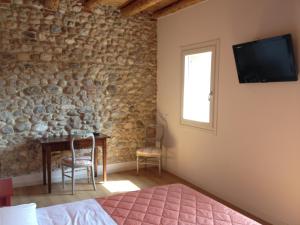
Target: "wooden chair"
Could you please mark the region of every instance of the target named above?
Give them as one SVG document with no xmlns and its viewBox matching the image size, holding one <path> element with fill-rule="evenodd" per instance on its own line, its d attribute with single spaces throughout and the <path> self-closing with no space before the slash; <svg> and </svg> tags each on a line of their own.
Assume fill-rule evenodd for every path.
<svg viewBox="0 0 300 225">
<path fill-rule="evenodd" d="M 138 148 L 136 152 L 137 162 L 137 174 L 139 174 L 139 165 L 154 165 L 158 166 L 159 174 L 160 176 L 161 174 L 162 162 L 162 152 L 164 133 L 164 128 L 162 125 L 158 124 L 159 125 L 151 125 L 145 128 L 145 147 L 139 148 Z"/>
<path fill-rule="evenodd" d="M 81 133 L 77 133 L 73 134 L 71 133 L 70 143 L 72 155 L 71 157 L 66 157 L 61 160 L 62 176 L 62 181 L 63 187 L 64 189 L 65 180 L 65 176 L 71 178 L 72 180 L 72 194 L 74 194 L 75 188 L 75 170 L 86 169 L 87 171 L 88 177 L 88 181 L 90 184 L 90 177 L 91 175 L 94 189 L 95 191 L 96 189 L 94 174 L 94 164 L 95 138 L 92 132 L 83 132 Z M 86 143 L 89 143 L 79 147 L 77 142 L 75 141 L 82 140 L 82 139 L 86 139 Z M 70 170 L 68 171 L 64 169 L 66 168 L 70 168 Z M 71 172 L 71 175 L 67 174 Z M 85 154 L 82 153 L 84 152 Z"/>
</svg>

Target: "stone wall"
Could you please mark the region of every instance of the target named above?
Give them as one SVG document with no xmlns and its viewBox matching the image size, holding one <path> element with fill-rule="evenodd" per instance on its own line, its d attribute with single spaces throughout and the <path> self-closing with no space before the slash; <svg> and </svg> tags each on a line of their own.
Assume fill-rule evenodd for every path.
<svg viewBox="0 0 300 225">
<path fill-rule="evenodd" d="M 40 3 L 29 0 L 13 0 L 0 0 L 0 177 L 21 175 L 41 171 L 41 148 L 37 140 L 44 136 L 67 135 L 70 129 L 81 129 L 98 130 L 112 137 L 108 144 L 108 163 L 114 163 L 135 160 L 135 148 L 140 145 L 143 137 L 144 126 L 155 121 L 156 109 L 156 21 L 145 15 L 127 18 L 122 17 L 117 9 L 103 6 L 96 9 L 94 13 L 83 12 L 81 2 L 61 0 L 58 12 L 51 12 L 44 9 Z"/>
</svg>

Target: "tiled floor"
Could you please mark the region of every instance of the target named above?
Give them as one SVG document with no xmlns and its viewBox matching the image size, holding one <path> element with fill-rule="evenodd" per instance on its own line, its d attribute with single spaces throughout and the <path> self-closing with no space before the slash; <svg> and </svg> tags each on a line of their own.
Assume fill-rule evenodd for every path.
<svg viewBox="0 0 300 225">
<path fill-rule="evenodd" d="M 92 184 L 88 184 L 86 179 L 77 181 L 75 195 L 71 195 L 71 185 L 69 181 L 63 190 L 61 183 L 52 184 L 52 193 L 48 195 L 46 186 L 41 185 L 26 187 L 17 188 L 14 190 L 13 205 L 32 202 L 37 203 L 38 207 L 43 207 L 51 205 L 70 202 L 85 199 L 106 196 L 121 192 L 141 189 L 158 185 L 174 183 L 185 183 L 179 178 L 164 171 L 159 177 L 157 171 L 150 168 L 146 170 L 142 170 L 139 176 L 137 176 L 135 171 L 121 172 L 108 175 L 108 184 L 103 184 L 100 177 L 96 180 L 97 186 L 97 190 L 94 192 Z"/>
<path fill-rule="evenodd" d="M 111 174 L 108 175 L 108 182 L 103 184 L 100 177 L 96 180 L 97 186 L 97 190 L 94 192 L 92 184 L 88 184 L 86 179 L 77 181 L 75 195 L 71 195 L 71 186 L 70 181 L 63 190 L 61 183 L 52 184 L 52 194 L 47 194 L 47 186 L 40 185 L 34 186 L 17 188 L 14 190 L 13 205 L 33 202 L 37 203 L 38 207 L 43 207 L 58 204 L 82 200 L 91 198 L 102 197 L 128 191 L 137 190 L 149 187 L 174 183 L 180 183 L 185 184 L 203 193 L 232 208 L 249 217 L 254 219 L 263 224 L 271 224 L 266 222 L 227 202 L 222 200 L 199 188 L 167 172 L 163 172 L 161 176 L 158 175 L 157 169 L 148 168 L 148 169 L 142 169 L 139 176 L 136 175 L 136 171 L 130 171 Z"/>
</svg>

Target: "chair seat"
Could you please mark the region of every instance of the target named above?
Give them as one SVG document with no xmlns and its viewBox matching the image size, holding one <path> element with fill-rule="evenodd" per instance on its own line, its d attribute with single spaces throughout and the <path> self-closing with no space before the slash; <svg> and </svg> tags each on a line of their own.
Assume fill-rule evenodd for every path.
<svg viewBox="0 0 300 225">
<path fill-rule="evenodd" d="M 136 154 L 137 156 L 148 157 L 160 157 L 161 155 L 161 149 L 156 147 L 143 147 L 145 148 L 141 148 L 137 149 Z"/>
<path fill-rule="evenodd" d="M 76 158 L 75 162 L 74 163 L 74 167 L 85 167 L 92 166 L 92 160 L 91 162 L 90 158 L 91 157 L 84 156 Z M 67 157 L 62 159 L 62 164 L 67 166 L 72 167 L 72 159 L 71 157 Z"/>
</svg>

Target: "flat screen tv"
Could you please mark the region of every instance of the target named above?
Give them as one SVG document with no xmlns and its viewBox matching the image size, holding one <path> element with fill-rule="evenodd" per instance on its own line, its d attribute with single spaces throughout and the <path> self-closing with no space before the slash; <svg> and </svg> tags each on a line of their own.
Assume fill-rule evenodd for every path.
<svg viewBox="0 0 300 225">
<path fill-rule="evenodd" d="M 242 83 L 270 82 L 291 81 L 297 81 L 298 79 L 297 69 L 294 56 L 291 33 L 286 35 L 284 35 L 256 41 L 239 44 L 233 46 L 233 50 L 238 74 L 239 82 Z"/>
</svg>

